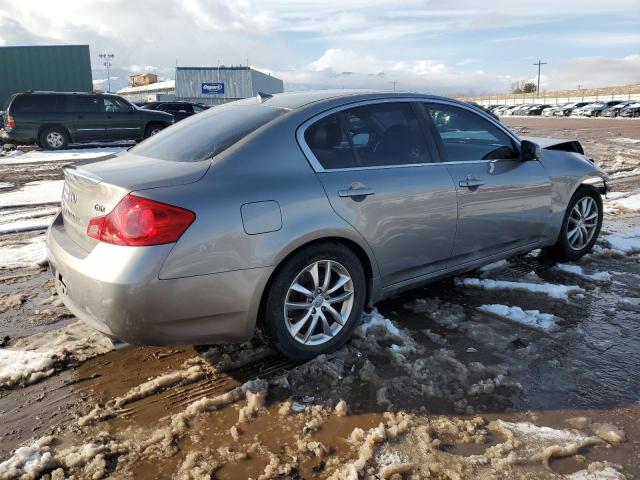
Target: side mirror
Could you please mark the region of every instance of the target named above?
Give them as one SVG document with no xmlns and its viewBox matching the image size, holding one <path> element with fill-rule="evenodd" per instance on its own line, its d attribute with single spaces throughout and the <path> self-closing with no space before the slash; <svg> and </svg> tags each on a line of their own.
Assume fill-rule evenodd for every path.
<svg viewBox="0 0 640 480">
<path fill-rule="evenodd" d="M 542 156 L 541 147 L 537 144 L 527 140 L 522 140 L 520 146 L 520 157 L 521 161 L 526 161 L 537 160 Z"/>
</svg>

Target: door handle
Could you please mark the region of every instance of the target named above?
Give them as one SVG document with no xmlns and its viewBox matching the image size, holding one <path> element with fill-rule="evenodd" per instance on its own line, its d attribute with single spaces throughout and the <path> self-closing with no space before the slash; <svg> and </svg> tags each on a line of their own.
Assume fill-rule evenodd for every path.
<svg viewBox="0 0 640 480">
<path fill-rule="evenodd" d="M 459 186 L 462 187 L 472 189 L 484 185 L 483 181 L 477 179 L 467 178 L 467 179 L 459 181 Z"/>
<path fill-rule="evenodd" d="M 375 194 L 374 189 L 366 187 L 357 187 L 355 188 L 351 187 L 344 190 L 338 190 L 338 195 L 341 197 L 358 197 L 367 196 Z"/>
</svg>

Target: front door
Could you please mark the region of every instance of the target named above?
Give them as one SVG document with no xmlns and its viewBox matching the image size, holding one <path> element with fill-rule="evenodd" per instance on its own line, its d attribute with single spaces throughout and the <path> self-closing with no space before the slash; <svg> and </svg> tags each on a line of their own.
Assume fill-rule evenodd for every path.
<svg viewBox="0 0 640 480">
<path fill-rule="evenodd" d="M 144 131 L 143 132 L 144 125 L 135 114 L 135 109 L 129 104 L 120 98 L 109 96 L 104 96 L 105 125 L 106 137 L 107 140 L 119 140 L 138 139 L 143 137 Z"/>
<path fill-rule="evenodd" d="M 440 143 L 441 154 L 456 187 L 458 206 L 458 224 L 451 266 L 462 264 L 529 245 L 535 245 L 544 230 L 551 212 L 551 183 L 546 171 L 539 161 L 521 161 L 516 145 L 508 133 L 473 110 L 442 103 L 427 104 L 428 116 L 432 122 Z"/>
<path fill-rule="evenodd" d="M 433 157 L 413 106 L 408 102 L 379 102 L 351 108 L 326 116 L 309 126 L 305 132 L 305 142 L 314 158 L 318 176 L 336 213 L 358 231 L 373 250 L 381 272 L 383 287 L 444 269 L 451 253 L 456 226 L 456 193 L 451 178 L 444 165 L 432 162 Z"/>
</svg>

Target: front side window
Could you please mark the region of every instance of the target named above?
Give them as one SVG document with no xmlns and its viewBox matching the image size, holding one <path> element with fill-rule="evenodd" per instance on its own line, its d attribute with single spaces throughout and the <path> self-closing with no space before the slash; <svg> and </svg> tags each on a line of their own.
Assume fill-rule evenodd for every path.
<svg viewBox="0 0 640 480">
<path fill-rule="evenodd" d="M 389 166 L 430 163 L 428 147 L 417 117 L 409 103 L 380 103 L 347 109 L 323 118 L 305 130 L 305 141 L 321 165 L 326 169 Z"/>
<path fill-rule="evenodd" d="M 128 112 L 132 110 L 129 104 L 122 100 L 114 97 L 103 97 L 104 104 L 104 108 L 106 112 L 111 113 L 119 113 Z"/>
<path fill-rule="evenodd" d="M 444 146 L 448 161 L 468 161 L 483 160 L 512 159 L 517 157 L 511 139 L 507 134 L 480 115 L 465 109 L 453 106 L 432 104 L 427 106 L 428 112 L 438 132 Z"/>
</svg>

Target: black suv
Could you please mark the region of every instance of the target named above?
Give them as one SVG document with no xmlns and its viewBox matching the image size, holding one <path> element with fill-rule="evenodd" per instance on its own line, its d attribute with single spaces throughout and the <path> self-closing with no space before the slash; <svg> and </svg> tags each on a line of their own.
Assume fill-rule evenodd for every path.
<svg viewBox="0 0 640 480">
<path fill-rule="evenodd" d="M 13 95 L 7 103 L 4 114 L 4 127 L 0 132 L 0 138 L 6 142 L 21 144 L 37 143 L 44 149 L 63 149 L 70 143 L 95 141 L 140 140 L 156 133 L 174 122 L 173 117 L 166 113 L 139 109 L 118 95 L 86 93 L 27 92 Z"/>
<path fill-rule="evenodd" d="M 199 113 L 209 108 L 208 106 L 201 104 L 182 101 L 156 101 L 142 104 L 140 108 L 147 110 L 156 110 L 166 112 L 171 114 L 176 122 L 177 122 L 195 114 Z"/>
</svg>

